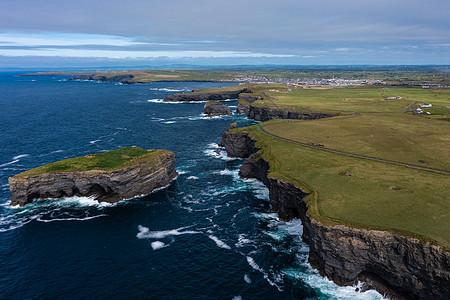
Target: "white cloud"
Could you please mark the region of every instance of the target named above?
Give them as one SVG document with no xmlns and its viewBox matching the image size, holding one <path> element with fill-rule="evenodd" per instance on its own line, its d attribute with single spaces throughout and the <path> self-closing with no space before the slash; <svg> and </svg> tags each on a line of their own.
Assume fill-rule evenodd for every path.
<svg viewBox="0 0 450 300">
<path fill-rule="evenodd" d="M 129 46 L 143 44 L 147 43 L 135 42 L 129 38 L 117 36 L 90 34 L 64 34 L 46 33 L 34 34 L 12 33 L 4 33 L 0 35 L 0 45 L 17 46 L 66 46 L 89 45 L 123 46 Z"/>
<path fill-rule="evenodd" d="M 172 50 L 164 51 L 124 51 L 102 50 L 67 49 L 61 49 L 47 48 L 45 49 L 30 50 L 26 49 L 8 49 L 0 50 L 0 55 L 7 56 L 50 56 L 73 57 L 94 57 L 117 58 L 156 58 L 160 57 L 173 58 L 198 58 L 203 57 L 214 58 L 239 57 L 256 58 L 260 57 L 273 58 L 294 57 L 294 55 L 275 54 L 251 52 L 223 51 L 176 51 Z"/>
</svg>

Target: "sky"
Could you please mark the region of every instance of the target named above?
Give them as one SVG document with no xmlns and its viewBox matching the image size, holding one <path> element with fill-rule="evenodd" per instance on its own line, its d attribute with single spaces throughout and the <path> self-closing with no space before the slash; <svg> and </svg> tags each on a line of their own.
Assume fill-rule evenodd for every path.
<svg viewBox="0 0 450 300">
<path fill-rule="evenodd" d="M 40 67 L 157 66 L 181 64 L 190 65 L 368 65 L 420 65 L 427 64 L 450 65 L 450 0 L 307 0 L 131 0 L 127 1 L 107 0 L 69 0 L 2 0 L 0 12 L 0 67 Z"/>
</svg>

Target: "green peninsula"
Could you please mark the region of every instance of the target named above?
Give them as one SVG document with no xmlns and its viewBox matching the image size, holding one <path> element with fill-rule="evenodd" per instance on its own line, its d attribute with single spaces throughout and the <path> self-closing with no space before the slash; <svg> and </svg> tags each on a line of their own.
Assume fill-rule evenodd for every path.
<svg viewBox="0 0 450 300">
<path fill-rule="evenodd" d="M 266 122 L 249 127 L 229 130 L 233 133 L 246 132 L 254 139 L 263 159 L 270 163 L 269 177 L 291 182 L 311 195 L 307 196 L 308 214 L 326 224 L 342 224 L 357 228 L 385 230 L 419 238 L 450 248 L 450 226 L 448 192 L 450 184 L 450 162 L 448 157 L 450 124 L 450 89 L 427 89 L 415 87 L 383 87 L 375 86 L 351 87 L 272 85 L 247 85 L 259 98 L 251 103 L 247 101 L 244 94 L 240 95 L 239 104 L 247 107 L 250 117 L 265 117 Z M 334 112 L 334 116 L 312 120 L 284 120 L 277 111 Z"/>
</svg>

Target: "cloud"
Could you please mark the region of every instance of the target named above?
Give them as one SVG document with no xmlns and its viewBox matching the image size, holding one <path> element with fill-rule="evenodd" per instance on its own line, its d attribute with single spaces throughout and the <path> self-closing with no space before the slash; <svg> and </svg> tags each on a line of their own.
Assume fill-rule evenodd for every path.
<svg viewBox="0 0 450 300">
<path fill-rule="evenodd" d="M 418 60 L 433 57 L 433 61 L 449 62 L 450 26 L 450 2 L 446 0 L 430 0 L 426 2 L 415 0 L 380 0 L 376 1 L 344 0 L 339 1 L 323 0 L 310 1 L 272 0 L 230 0 L 226 1 L 210 0 L 144 0 L 124 1 L 108 0 L 86 1 L 51 0 L 41 1 L 37 6 L 34 0 L 8 1 L 3 2 L 0 14 L 0 54 L 11 56 L 34 55 L 53 55 L 89 57 L 97 56 L 114 57 L 158 57 L 162 55 L 172 57 L 225 57 L 306 58 L 310 61 L 330 61 L 340 55 L 351 61 L 352 57 L 367 57 L 376 62 L 393 53 L 400 52 L 413 56 L 422 51 Z M 370 50 L 374 55 L 367 55 Z"/>
</svg>

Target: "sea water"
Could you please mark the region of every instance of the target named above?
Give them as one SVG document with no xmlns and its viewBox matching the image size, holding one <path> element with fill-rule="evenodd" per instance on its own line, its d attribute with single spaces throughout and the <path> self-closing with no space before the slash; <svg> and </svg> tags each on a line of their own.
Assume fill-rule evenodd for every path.
<svg viewBox="0 0 450 300">
<path fill-rule="evenodd" d="M 15 73 L 0 73 L 0 299 L 65 298 L 242 299 L 382 299 L 376 291 L 357 292 L 355 287 L 339 287 L 319 274 L 308 263 L 308 246 L 301 241 L 302 225 L 300 221 L 283 222 L 271 211 L 266 187 L 258 181 L 239 179 L 238 170 L 243 161 L 226 157 L 225 151 L 217 146 L 222 131 L 233 121 L 244 127 L 255 123 L 241 115 L 206 118 L 202 115 L 204 103 L 165 103 L 160 100 L 172 93 L 230 85 L 225 83 L 173 82 L 128 85 L 82 81 L 70 81 L 65 77 L 17 77 Z M 8 177 L 38 166 L 67 158 L 116 149 L 125 146 L 168 149 L 176 154 L 176 165 L 179 175 L 168 187 L 144 196 L 112 204 L 99 203 L 92 197 L 73 197 L 56 200 L 39 201 L 21 208 L 9 206 L 10 197 Z M 234 110 L 237 104 L 234 100 L 225 102 Z"/>
</svg>

